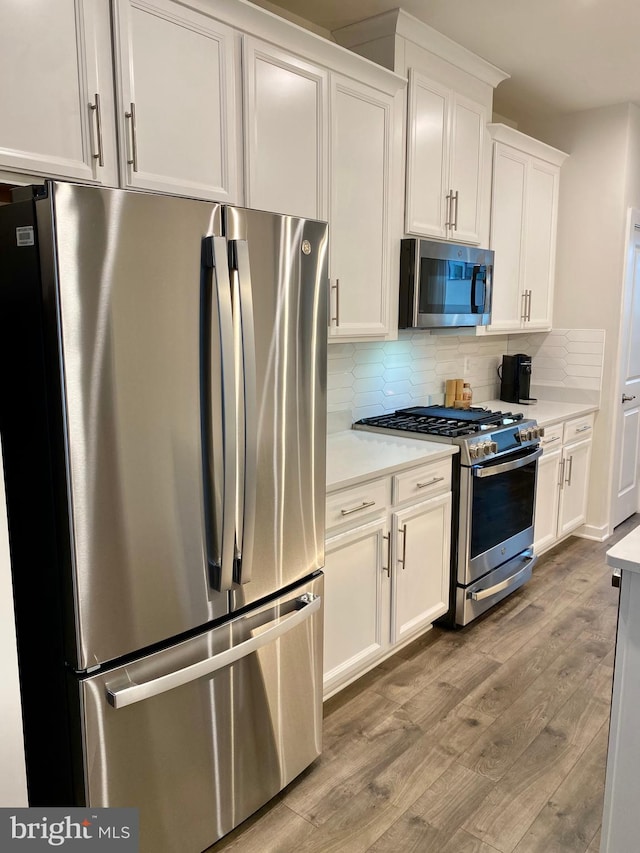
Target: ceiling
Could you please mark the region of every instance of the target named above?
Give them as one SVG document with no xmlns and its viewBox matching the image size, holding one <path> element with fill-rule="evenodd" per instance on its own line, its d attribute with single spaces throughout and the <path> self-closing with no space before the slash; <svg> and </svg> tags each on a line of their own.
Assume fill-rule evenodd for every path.
<svg viewBox="0 0 640 853">
<path fill-rule="evenodd" d="M 512 76 L 497 88 L 494 99 L 494 110 L 509 118 L 580 110 L 632 101 L 640 105 L 640 2 L 636 0 L 475 0 L 402 0 L 401 8 L 500 68 Z M 271 8 L 276 12 L 278 6 L 329 31 L 397 7 L 399 0 L 272 0 Z"/>
</svg>

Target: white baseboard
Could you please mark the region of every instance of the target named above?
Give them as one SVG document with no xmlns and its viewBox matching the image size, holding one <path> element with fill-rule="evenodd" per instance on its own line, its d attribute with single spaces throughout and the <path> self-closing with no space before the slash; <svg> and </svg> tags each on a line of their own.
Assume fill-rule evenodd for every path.
<svg viewBox="0 0 640 853">
<path fill-rule="evenodd" d="M 584 525 L 573 532 L 573 535 L 582 538 L 602 542 L 609 538 L 609 530 L 607 524 L 599 526 L 591 525 Z"/>
</svg>

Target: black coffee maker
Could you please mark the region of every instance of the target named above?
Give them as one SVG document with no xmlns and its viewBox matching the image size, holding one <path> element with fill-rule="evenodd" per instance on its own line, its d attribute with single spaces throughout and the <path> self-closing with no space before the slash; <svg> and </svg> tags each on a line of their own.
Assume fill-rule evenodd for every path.
<svg viewBox="0 0 640 853">
<path fill-rule="evenodd" d="M 499 373 L 501 380 L 500 398 L 502 401 L 519 404 L 532 404 L 538 401 L 530 396 L 532 360 L 530 356 L 521 353 L 513 355 L 504 355 Z"/>
</svg>

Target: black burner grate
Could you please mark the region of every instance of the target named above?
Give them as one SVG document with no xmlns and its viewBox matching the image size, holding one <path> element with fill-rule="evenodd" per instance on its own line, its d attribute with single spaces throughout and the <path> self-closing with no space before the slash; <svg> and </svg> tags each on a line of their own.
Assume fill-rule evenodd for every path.
<svg viewBox="0 0 640 853">
<path fill-rule="evenodd" d="M 375 416 L 359 420 L 359 424 L 397 430 L 456 438 L 474 434 L 492 426 L 500 426 L 522 420 L 524 415 L 501 412 L 493 412 L 479 408 L 473 408 L 466 410 L 437 406 L 404 408 L 388 415 Z"/>
</svg>

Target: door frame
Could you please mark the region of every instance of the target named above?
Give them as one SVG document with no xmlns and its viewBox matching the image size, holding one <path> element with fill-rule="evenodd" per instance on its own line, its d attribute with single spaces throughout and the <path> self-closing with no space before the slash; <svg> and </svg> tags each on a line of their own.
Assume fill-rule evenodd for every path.
<svg viewBox="0 0 640 853">
<path fill-rule="evenodd" d="M 629 207 L 627 215 L 626 234 L 625 240 L 621 316 L 620 320 L 615 393 L 614 431 L 613 472 L 611 487 L 609 523 L 609 533 L 611 534 L 616 524 L 622 520 L 616 521 L 618 494 L 619 472 L 621 462 L 623 421 L 625 410 L 619 403 L 625 381 L 625 357 L 630 341 L 630 324 L 632 313 L 634 257 L 634 247 L 640 244 L 640 208 Z M 636 513 L 640 508 L 640 477 L 636 471 Z M 636 449 L 640 438 L 640 433 L 636 439 Z M 640 407 L 640 395 L 637 403 Z"/>
</svg>

